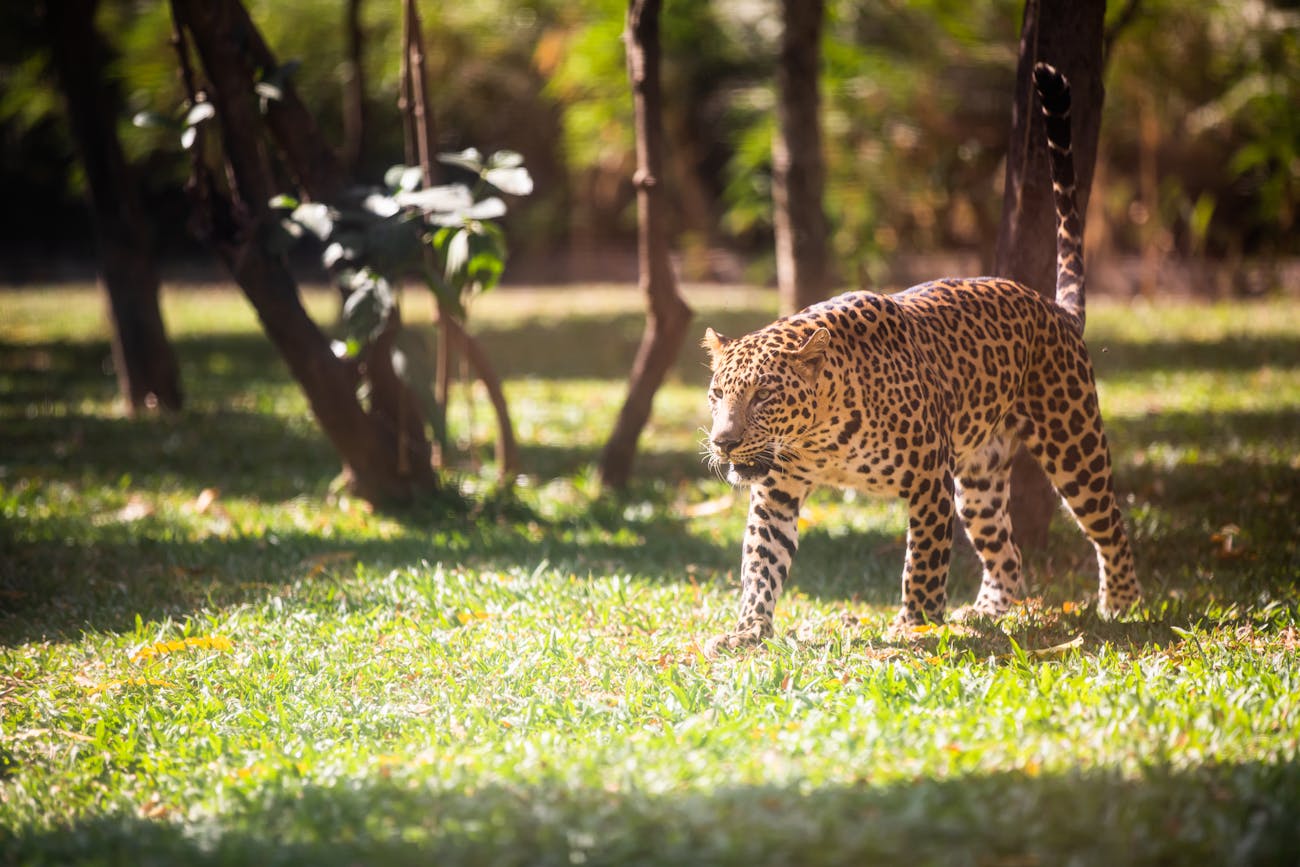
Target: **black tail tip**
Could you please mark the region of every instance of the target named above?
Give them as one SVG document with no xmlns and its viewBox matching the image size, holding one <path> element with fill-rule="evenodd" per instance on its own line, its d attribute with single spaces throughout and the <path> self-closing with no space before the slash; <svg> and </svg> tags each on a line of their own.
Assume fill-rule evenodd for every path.
<svg viewBox="0 0 1300 867">
<path fill-rule="evenodd" d="M 1065 75 L 1049 64 L 1042 62 L 1037 62 L 1033 71 L 1034 83 L 1045 113 L 1055 115 L 1063 115 L 1068 113 L 1070 106 L 1070 85 Z"/>
</svg>

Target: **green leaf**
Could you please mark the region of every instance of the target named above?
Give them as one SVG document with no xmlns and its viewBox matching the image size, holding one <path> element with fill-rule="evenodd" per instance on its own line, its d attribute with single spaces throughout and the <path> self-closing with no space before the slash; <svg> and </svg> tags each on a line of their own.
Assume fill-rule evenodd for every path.
<svg viewBox="0 0 1300 867">
<path fill-rule="evenodd" d="M 211 102 L 199 102 L 192 106 L 186 115 L 184 122 L 185 125 L 191 127 L 210 119 L 215 115 L 215 108 Z"/>
<path fill-rule="evenodd" d="M 1189 233 L 1197 246 L 1202 249 L 1217 205 L 1214 195 L 1207 191 L 1200 194 L 1195 203 L 1188 221 Z"/>
<path fill-rule="evenodd" d="M 480 174 L 484 170 L 482 153 L 472 146 L 460 152 L 438 154 L 438 160 L 444 164 L 456 166 L 466 169 L 476 174 Z"/>
<path fill-rule="evenodd" d="M 298 207 L 302 203 L 296 198 L 287 194 L 280 194 L 271 198 L 268 203 L 268 206 L 274 209 L 293 209 Z"/>
<path fill-rule="evenodd" d="M 523 165 L 524 159 L 522 155 L 515 151 L 511 150 L 500 150 L 495 152 L 489 157 L 487 166 L 489 170 L 498 169 L 507 169 L 519 167 Z"/>
<path fill-rule="evenodd" d="M 483 176 L 485 181 L 504 193 L 519 196 L 524 196 L 532 193 L 534 186 L 531 176 L 526 168 L 520 166 L 505 168 L 495 168 L 487 170 Z"/>
<path fill-rule="evenodd" d="M 411 191 L 419 188 L 423 182 L 423 170 L 418 166 L 410 166 L 399 164 L 389 167 L 384 176 L 384 184 L 387 189 L 394 190 Z"/>
<path fill-rule="evenodd" d="M 469 258 L 469 247 L 470 233 L 464 229 L 453 229 L 445 249 L 445 258 L 444 271 L 449 281 L 463 270 Z"/>
<path fill-rule="evenodd" d="M 151 128 L 175 130 L 180 129 L 181 125 L 176 119 L 153 111 L 141 111 L 132 116 L 132 124 L 138 128 Z"/>
<path fill-rule="evenodd" d="M 1231 159 L 1229 165 L 1230 171 L 1235 175 L 1243 175 L 1259 167 L 1267 166 L 1272 155 L 1266 144 L 1258 142 L 1253 142 L 1238 149 Z"/>
<path fill-rule="evenodd" d="M 1028 655 L 1018 642 L 1008 634 L 1007 637 L 1011 647 L 1011 652 L 1010 656 L 1023 668 L 1029 668 L 1030 664 Z"/>
<path fill-rule="evenodd" d="M 326 269 L 332 269 L 341 261 L 354 259 L 356 253 L 337 242 L 331 242 L 325 249 L 322 255 L 322 263 Z"/>
<path fill-rule="evenodd" d="M 382 332 L 396 306 L 396 298 L 387 279 L 368 268 L 362 268 L 351 279 L 351 291 L 344 304 L 341 319 L 345 334 L 348 339 L 368 343 Z"/>
<path fill-rule="evenodd" d="M 254 86 L 254 92 L 263 99 L 271 101 L 282 101 L 284 96 L 283 88 L 279 85 L 268 80 L 257 82 Z"/>
<path fill-rule="evenodd" d="M 363 209 L 382 218 L 392 217 L 400 212 L 401 208 L 395 198 L 379 194 L 373 194 L 365 197 L 362 202 Z"/>
<path fill-rule="evenodd" d="M 304 203 L 295 208 L 291 215 L 291 219 L 298 223 L 322 241 L 327 240 L 333 231 L 337 214 L 329 207 L 321 203 Z"/>
<path fill-rule="evenodd" d="M 394 198 L 402 207 L 412 207 L 427 213 L 434 212 L 454 212 L 468 208 L 474 204 L 469 188 L 462 184 L 451 184 L 431 187 L 414 191 L 402 191 L 395 194 Z"/>
<path fill-rule="evenodd" d="M 474 283 L 478 285 L 479 291 L 483 292 L 490 291 L 499 283 L 504 271 L 504 263 L 498 255 L 494 252 L 483 251 L 472 255 L 466 267 L 466 272 Z"/>
</svg>

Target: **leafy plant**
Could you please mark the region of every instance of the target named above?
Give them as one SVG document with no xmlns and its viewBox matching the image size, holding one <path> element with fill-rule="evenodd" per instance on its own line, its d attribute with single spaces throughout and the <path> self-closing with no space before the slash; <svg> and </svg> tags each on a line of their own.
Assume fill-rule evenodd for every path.
<svg viewBox="0 0 1300 867">
<path fill-rule="evenodd" d="M 387 328 L 398 302 L 395 287 L 403 276 L 417 273 L 450 313 L 464 319 L 468 299 L 495 287 L 503 274 L 508 253 L 504 233 L 497 221 L 507 213 L 506 203 L 497 193 L 520 196 L 531 194 L 534 184 L 518 152 L 500 151 L 485 159 L 476 149 L 439 155 L 440 161 L 473 173 L 475 180 L 472 186 L 462 183 L 425 186 L 420 168 L 396 164 L 385 174 L 383 190 L 357 188 L 344 204 L 304 203 L 284 194 L 270 204 L 287 212 L 281 224 L 288 239 L 311 235 L 324 245 L 321 262 L 333 274 L 346 299 L 343 310 L 344 339 L 335 346 L 340 356 L 355 357 Z M 423 254 L 427 246 L 434 254 L 432 261 Z"/>
</svg>

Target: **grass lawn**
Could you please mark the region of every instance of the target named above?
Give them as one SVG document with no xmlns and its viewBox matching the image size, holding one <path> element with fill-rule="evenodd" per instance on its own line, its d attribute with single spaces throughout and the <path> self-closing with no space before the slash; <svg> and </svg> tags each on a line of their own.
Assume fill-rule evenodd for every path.
<svg viewBox="0 0 1300 867">
<path fill-rule="evenodd" d="M 481 505 L 471 514 L 378 514 L 330 490 L 339 465 L 240 296 L 214 287 L 167 291 L 165 313 L 179 351 L 190 406 L 179 418 L 127 420 L 117 404 L 99 298 L 90 288 L 0 293 L 0 864 L 930 864 L 949 865 L 1296 864 L 1300 857 L 1300 318 L 1295 303 L 1092 305 L 1088 331 L 1147 603 L 1128 623 L 1102 623 L 1091 609 L 1095 560 L 1072 524 L 1059 520 L 1048 550 L 1029 557 L 1036 595 L 999 625 L 936 627 L 896 641 L 883 633 L 896 608 L 905 518 L 899 503 L 825 493 L 808 504 L 793 588 L 778 608 L 778 638 L 756 651 L 705 661 L 699 644 L 732 622 L 744 504 L 700 465 L 697 442 L 706 419 L 704 354 L 689 348 L 659 398 L 628 497 L 599 497 L 590 468 L 618 409 L 640 326 L 637 294 L 627 287 L 500 292 L 481 301 L 473 323 L 504 373 L 527 468 L 513 501 L 492 495 L 488 409 L 456 407 L 452 425 L 475 433 L 460 483 Z M 767 293 L 692 287 L 698 322 L 734 334 L 763 323 L 773 312 Z M 967 551 L 954 562 L 953 603 L 972 601 L 979 576 Z M 427 301 L 409 303 L 407 321 L 427 320 Z M 328 319 L 333 300 L 317 293 L 311 309 Z"/>
</svg>

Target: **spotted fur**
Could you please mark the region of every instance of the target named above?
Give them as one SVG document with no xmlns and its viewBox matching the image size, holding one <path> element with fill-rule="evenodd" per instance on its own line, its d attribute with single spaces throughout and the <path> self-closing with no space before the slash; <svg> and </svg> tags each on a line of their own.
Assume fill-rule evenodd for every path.
<svg viewBox="0 0 1300 867">
<path fill-rule="evenodd" d="M 973 610 L 998 616 L 1024 595 L 1025 585 L 1008 512 L 1010 466 L 1019 443 L 1029 447 L 1096 549 L 1100 569 L 1099 610 L 1108 616 L 1128 609 L 1141 595 L 1127 536 L 1112 482 L 1111 461 L 1097 400 L 1093 371 L 1082 337 L 1085 304 L 1081 232 L 1070 151 L 1068 83 L 1055 69 L 1039 63 L 1034 76 L 1046 118 L 1058 222 L 1058 282 L 1055 302 L 1014 281 L 991 278 L 937 280 L 891 296 L 855 291 L 821 303 L 736 340 L 707 330 L 704 343 L 712 358 L 710 456 L 732 482 L 750 487 L 749 517 L 743 543 L 740 611 L 736 629 L 710 640 L 708 651 L 757 642 L 772 634 L 774 610 L 797 549 L 799 509 L 817 484 L 901 497 L 907 502 L 908 530 L 902 581 L 903 605 L 896 622 L 907 626 L 943 620 L 955 511 L 983 564 L 983 579 Z"/>
</svg>

